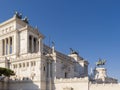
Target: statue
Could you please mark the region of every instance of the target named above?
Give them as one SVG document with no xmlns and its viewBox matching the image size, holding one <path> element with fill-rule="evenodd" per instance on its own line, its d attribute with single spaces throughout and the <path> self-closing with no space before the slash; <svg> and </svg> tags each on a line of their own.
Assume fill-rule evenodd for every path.
<svg viewBox="0 0 120 90">
<path fill-rule="evenodd" d="M 78 52 L 74 50 L 71 48 L 70 47 L 71 54 L 77 54 L 78 56 Z"/>
<path fill-rule="evenodd" d="M 26 17 L 22 19 L 22 14 L 16 11 L 15 10 L 15 15 L 14 16 L 18 18 L 23 20 L 25 23 L 29 24 L 29 22 L 27 21 L 29 21 L 27 17 Z"/>
<path fill-rule="evenodd" d="M 29 22 L 27 21 L 29 21 L 27 17 L 26 17 L 22 20 L 26 23 L 29 24 Z"/>
<path fill-rule="evenodd" d="M 105 65 L 106 61 L 107 60 L 103 60 L 99 59 L 96 63 L 97 66 L 101 66 Z"/>
<path fill-rule="evenodd" d="M 56 46 L 55 45 L 55 44 L 52 40 L 51 44 L 52 42 L 52 47 Z"/>
<path fill-rule="evenodd" d="M 16 11 L 15 12 L 15 17 L 20 18 L 18 19 L 22 19 L 22 14 Z"/>
</svg>

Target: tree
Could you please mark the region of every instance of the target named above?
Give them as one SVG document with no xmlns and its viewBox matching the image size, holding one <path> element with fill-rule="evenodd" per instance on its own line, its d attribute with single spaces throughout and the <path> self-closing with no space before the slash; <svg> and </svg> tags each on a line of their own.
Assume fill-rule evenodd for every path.
<svg viewBox="0 0 120 90">
<path fill-rule="evenodd" d="M 11 69 L 0 67 L 0 76 L 4 75 L 5 76 L 9 77 L 15 75 L 14 71 L 11 70 Z"/>
</svg>

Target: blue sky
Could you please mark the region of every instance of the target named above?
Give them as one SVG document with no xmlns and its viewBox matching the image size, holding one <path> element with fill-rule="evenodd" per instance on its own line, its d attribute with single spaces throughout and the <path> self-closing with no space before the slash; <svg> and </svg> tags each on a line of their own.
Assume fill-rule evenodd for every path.
<svg viewBox="0 0 120 90">
<path fill-rule="evenodd" d="M 120 81 L 120 28 L 120 1 L 118 0 L 29 0 L 31 1 L 25 0 L 13 0 L 15 1 L 7 0 L 1 0 L 0 3 L 0 22 L 2 22 L 12 17 L 14 13 L 16 10 L 24 14 L 23 15 L 23 16 L 27 16 L 29 19 L 30 24 L 35 27 L 36 26 L 38 26 L 39 30 L 46 36 L 44 43 L 48 44 L 49 40 L 49 36 L 53 42 L 54 40 L 56 49 L 68 55 L 70 51 L 69 48 L 72 48 L 80 52 L 78 53 L 87 60 L 89 61 L 90 65 L 89 64 L 89 69 L 95 66 L 95 62 L 100 58 L 108 60 L 107 61 L 107 63 L 105 67 L 108 69 L 108 75 L 112 77 L 118 78 Z"/>
</svg>

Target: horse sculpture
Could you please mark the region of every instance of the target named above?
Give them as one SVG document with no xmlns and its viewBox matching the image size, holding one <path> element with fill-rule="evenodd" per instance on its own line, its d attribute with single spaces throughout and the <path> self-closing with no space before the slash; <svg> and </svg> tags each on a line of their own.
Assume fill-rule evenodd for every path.
<svg viewBox="0 0 120 90">
<path fill-rule="evenodd" d="M 96 65 L 98 66 L 102 66 L 105 65 L 106 61 L 107 60 L 103 60 L 99 59 L 97 63 L 96 61 Z"/>
</svg>

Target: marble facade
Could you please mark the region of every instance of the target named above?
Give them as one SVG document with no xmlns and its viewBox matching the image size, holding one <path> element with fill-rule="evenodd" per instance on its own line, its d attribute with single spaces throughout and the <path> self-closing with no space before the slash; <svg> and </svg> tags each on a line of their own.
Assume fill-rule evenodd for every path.
<svg viewBox="0 0 120 90">
<path fill-rule="evenodd" d="M 77 52 L 73 51 L 68 55 L 66 55 L 56 50 L 54 46 L 50 47 L 46 45 L 43 43 L 44 37 L 44 36 L 38 29 L 33 27 L 29 25 L 27 19 L 22 19 L 19 15 L 18 13 L 13 16 L 13 17 L 6 21 L 0 24 L 0 67 L 4 67 L 12 69 L 15 73 L 15 76 L 12 76 L 6 81 L 4 83 L 0 82 L 0 86 L 1 90 L 92 90 L 94 90 L 89 87 L 94 87 L 98 89 L 94 89 L 95 90 L 99 90 L 96 86 L 96 85 L 92 84 L 90 80 L 89 81 L 88 68 L 88 61 L 84 60 L 85 59 L 80 56 L 79 56 Z M 120 88 L 119 84 L 118 87 L 116 84 L 116 88 Z"/>
</svg>

